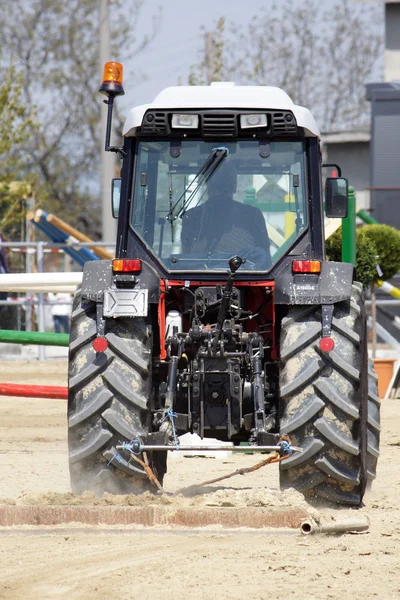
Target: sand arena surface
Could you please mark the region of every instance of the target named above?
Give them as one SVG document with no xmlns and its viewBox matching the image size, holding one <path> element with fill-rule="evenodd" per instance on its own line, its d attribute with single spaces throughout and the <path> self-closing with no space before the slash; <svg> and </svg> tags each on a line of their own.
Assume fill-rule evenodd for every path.
<svg viewBox="0 0 400 600">
<path fill-rule="evenodd" d="M 381 457 L 378 467 L 378 477 L 366 498 L 364 509 L 315 510 L 307 505 L 300 494 L 290 491 L 281 494 L 278 490 L 278 466 L 271 465 L 251 474 L 235 477 L 200 490 L 198 494 L 160 497 L 105 497 L 100 501 L 89 494 L 79 497 L 70 494 L 67 453 L 66 401 L 25 399 L 0 397 L 0 499 L 11 504 L 69 505 L 78 504 L 142 505 L 149 502 L 187 506 L 302 506 L 326 522 L 357 516 L 368 516 L 371 522 L 369 532 L 336 536 L 301 536 L 295 531 L 206 530 L 200 531 L 161 529 L 156 531 L 137 527 L 117 527 L 87 528 L 81 525 L 47 528 L 0 528 L 0 600 L 107 599 L 112 597 L 149 599 L 180 597 L 188 600 L 253 598 L 344 599 L 355 597 L 387 599 L 400 598 L 400 515 L 399 500 L 400 468 L 400 400 L 383 400 Z M 169 461 L 169 471 L 165 479 L 165 490 L 170 492 L 256 463 L 260 459 L 253 455 L 233 455 L 229 459 L 189 458 Z M 31 362 L 2 362 L 2 381 L 66 386 L 66 360 L 50 360 L 45 363 Z"/>
</svg>

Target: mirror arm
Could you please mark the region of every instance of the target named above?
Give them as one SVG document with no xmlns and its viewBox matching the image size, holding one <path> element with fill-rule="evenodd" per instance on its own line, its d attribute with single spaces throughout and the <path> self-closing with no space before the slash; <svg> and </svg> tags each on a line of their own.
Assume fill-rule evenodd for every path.
<svg viewBox="0 0 400 600">
<path fill-rule="evenodd" d="M 321 166 L 321 168 L 329 167 L 333 167 L 336 168 L 338 175 L 338 177 L 342 177 L 342 173 L 341 169 L 339 165 L 335 163 L 323 163 Z"/>
<path fill-rule="evenodd" d="M 112 146 L 110 145 L 111 131 L 112 117 L 114 101 L 114 95 L 110 93 L 107 98 L 103 102 L 108 105 L 107 122 L 106 128 L 105 151 L 108 152 L 113 152 L 118 153 L 121 158 L 123 158 L 128 154 L 120 147 Z"/>
</svg>

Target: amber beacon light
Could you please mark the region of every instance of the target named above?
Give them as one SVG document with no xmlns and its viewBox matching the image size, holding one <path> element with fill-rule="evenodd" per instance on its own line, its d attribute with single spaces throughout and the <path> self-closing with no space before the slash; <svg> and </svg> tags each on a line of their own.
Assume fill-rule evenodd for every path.
<svg viewBox="0 0 400 600">
<path fill-rule="evenodd" d="M 113 61 L 105 63 L 102 83 L 98 91 L 108 97 L 102 101 L 109 106 L 108 107 L 105 141 L 105 151 L 109 151 L 118 153 L 123 158 L 126 154 L 123 148 L 110 145 L 111 131 L 112 117 L 114 100 L 115 96 L 124 95 L 123 82 L 123 64 Z"/>
<path fill-rule="evenodd" d="M 123 83 L 123 65 L 118 62 L 113 61 L 105 63 L 104 67 L 102 84 L 99 90 L 100 93 L 110 96 L 116 96 L 124 94 Z"/>
</svg>

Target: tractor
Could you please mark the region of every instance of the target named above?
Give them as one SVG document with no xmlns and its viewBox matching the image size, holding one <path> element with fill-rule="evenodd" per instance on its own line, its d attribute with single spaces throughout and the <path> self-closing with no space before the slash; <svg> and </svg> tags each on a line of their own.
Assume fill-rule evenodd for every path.
<svg viewBox="0 0 400 600">
<path fill-rule="evenodd" d="M 283 489 L 291 487 L 313 500 L 359 506 L 369 482 L 375 477 L 379 450 L 379 404 L 377 379 L 368 360 L 366 318 L 363 289 L 352 264 L 328 261 L 325 252 L 324 217 L 346 218 L 348 182 L 340 176 L 323 178 L 319 130 L 309 109 L 296 105 L 281 88 L 217 82 L 207 86 L 183 86 L 164 89 L 151 104 L 134 107 L 127 116 L 121 148 L 110 145 L 114 98 L 124 93 L 121 63 L 106 63 L 101 91 L 106 97 L 108 116 L 105 150 L 115 152 L 122 161 L 121 176 L 111 182 L 112 217 L 118 219 L 115 259 L 87 262 L 73 304 L 69 357 L 69 459 L 72 491 L 124 494 L 156 490 L 149 472 L 162 485 L 169 449 L 179 449 L 179 436 L 188 433 L 256 448 L 272 447 L 285 435 L 299 450 L 280 463 L 280 484 Z"/>
</svg>

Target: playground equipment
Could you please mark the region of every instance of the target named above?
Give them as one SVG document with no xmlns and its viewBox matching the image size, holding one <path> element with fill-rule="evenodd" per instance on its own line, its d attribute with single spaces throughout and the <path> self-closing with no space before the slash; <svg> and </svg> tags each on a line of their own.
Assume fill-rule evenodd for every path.
<svg viewBox="0 0 400 600">
<path fill-rule="evenodd" d="M 46 221 L 46 213 L 40 210 L 35 213 L 29 212 L 26 218 L 30 221 L 48 237 L 52 242 L 59 243 L 63 243 L 72 244 L 65 247 L 64 251 L 82 267 L 87 260 L 96 260 L 99 258 L 86 248 L 73 247 L 73 243 L 77 240 L 71 240 L 69 236 L 65 234 L 52 224 Z"/>
<path fill-rule="evenodd" d="M 53 243 L 66 243 L 67 245 L 63 250 L 82 267 L 86 261 L 112 258 L 112 255 L 104 248 L 93 245 L 92 250 L 83 246 L 77 245 L 77 242 L 85 242 L 92 243 L 92 240 L 54 215 L 48 214 L 40 208 L 35 213 L 31 212 L 27 214 L 27 219 L 31 222 L 47 236 Z"/>
<path fill-rule="evenodd" d="M 56 227 L 62 231 L 70 237 L 67 239 L 75 239 L 81 242 L 93 243 L 92 239 L 78 231 L 78 230 L 56 216 L 52 214 L 48 214 L 46 217 L 46 221 L 50 224 Z M 96 256 L 103 259 L 112 259 L 113 255 L 108 251 L 100 246 L 91 246 L 91 249 Z"/>
</svg>

